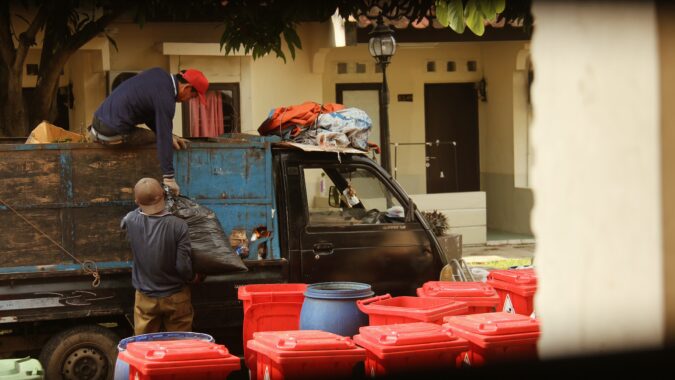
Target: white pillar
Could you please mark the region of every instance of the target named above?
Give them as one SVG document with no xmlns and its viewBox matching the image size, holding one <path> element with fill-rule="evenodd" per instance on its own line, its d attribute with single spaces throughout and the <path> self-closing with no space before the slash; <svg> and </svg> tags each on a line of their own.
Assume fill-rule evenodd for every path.
<svg viewBox="0 0 675 380">
<path fill-rule="evenodd" d="M 538 347 L 542 358 L 589 354 L 661 346 L 664 338 L 664 288 L 661 215 L 659 85 L 656 14 L 653 2 L 566 2 L 540 1 L 532 6 L 536 24 L 532 42 L 532 57 L 535 73 L 533 92 L 534 117 L 532 135 L 535 158 L 532 179 L 534 192 L 533 229 L 537 239 L 536 260 L 540 281 L 535 301 L 537 317 L 542 321 L 542 336 Z"/>
</svg>

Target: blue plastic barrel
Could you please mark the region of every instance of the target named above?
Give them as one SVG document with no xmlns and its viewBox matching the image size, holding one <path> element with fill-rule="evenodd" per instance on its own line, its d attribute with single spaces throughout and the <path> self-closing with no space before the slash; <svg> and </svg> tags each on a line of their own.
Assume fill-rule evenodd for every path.
<svg viewBox="0 0 675 380">
<path fill-rule="evenodd" d="M 358 333 L 359 327 L 368 325 L 368 316 L 360 311 L 356 305 L 356 300 L 372 297 L 374 293 L 368 284 L 352 282 L 325 282 L 308 285 L 301 311 L 299 329 L 304 330 L 321 330 L 331 332 L 343 336 L 352 336 Z"/>
<path fill-rule="evenodd" d="M 126 350 L 128 344 L 134 342 L 160 341 L 173 340 L 200 340 L 210 342 L 215 342 L 214 338 L 210 335 L 201 333 L 187 332 L 162 332 L 158 333 L 151 333 L 134 336 L 122 339 L 117 346 L 118 353 Z M 129 380 L 129 364 L 118 358 L 116 361 L 114 373 L 114 380 Z"/>
</svg>

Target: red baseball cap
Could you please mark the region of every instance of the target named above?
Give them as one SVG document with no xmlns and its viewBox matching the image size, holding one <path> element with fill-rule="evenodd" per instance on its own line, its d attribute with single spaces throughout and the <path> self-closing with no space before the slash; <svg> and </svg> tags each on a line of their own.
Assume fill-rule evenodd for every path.
<svg viewBox="0 0 675 380">
<path fill-rule="evenodd" d="M 188 69 L 181 73 L 184 80 L 185 79 L 198 93 L 202 104 L 206 104 L 205 94 L 209 86 L 209 82 L 201 71 L 194 69 Z"/>
</svg>

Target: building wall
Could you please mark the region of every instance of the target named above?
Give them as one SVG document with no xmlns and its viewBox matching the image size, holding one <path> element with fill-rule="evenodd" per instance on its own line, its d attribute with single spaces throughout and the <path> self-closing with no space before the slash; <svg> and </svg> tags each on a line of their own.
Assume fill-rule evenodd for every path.
<svg viewBox="0 0 675 380">
<path fill-rule="evenodd" d="M 531 233 L 530 222 L 530 214 L 533 204 L 533 197 L 531 189 L 524 187 L 515 187 L 515 143 L 527 145 L 527 134 L 519 135 L 515 133 L 515 122 L 527 122 L 527 108 L 517 106 L 518 98 L 526 98 L 526 88 L 522 83 L 515 83 L 516 65 L 519 54 L 525 49 L 526 43 L 518 40 L 518 42 L 491 42 L 481 44 L 481 54 L 487 86 L 487 102 L 482 103 L 481 122 L 481 185 L 487 196 L 488 217 L 487 222 L 489 228 L 518 233 Z"/>
<path fill-rule="evenodd" d="M 389 116 L 390 142 L 421 143 L 425 142 L 424 83 L 457 83 L 478 81 L 481 77 L 480 45 L 475 43 L 445 43 L 443 44 L 403 44 L 399 46 L 387 70 L 387 75 L 390 94 Z M 323 94 L 324 99 L 331 102 L 335 101 L 335 83 L 381 83 L 383 74 L 375 72 L 375 60 L 370 56 L 366 43 L 356 46 L 332 49 L 325 58 L 325 68 Z M 397 179 L 409 193 L 416 194 L 426 193 L 425 146 L 398 147 L 398 174 Z M 470 73 L 465 67 L 468 60 L 478 61 L 478 70 Z M 398 102 L 397 94 L 413 94 L 413 102 Z M 347 63 L 349 72 L 345 74 L 337 74 L 337 66 L 339 62 Z M 456 61 L 457 71 L 448 73 L 445 69 L 447 61 Z M 353 71 L 356 63 L 366 64 L 366 73 L 358 74 Z M 436 63 L 436 72 L 426 72 L 426 65 L 430 60 Z M 393 149 L 391 156 L 393 161 Z"/>
<path fill-rule="evenodd" d="M 79 133 L 85 133 L 87 127 L 91 122 L 94 113 L 106 96 L 106 76 L 101 63 L 101 55 L 100 51 L 94 50 L 78 50 L 71 58 L 66 69 L 69 73 L 69 77 L 73 87 L 73 96 L 74 102 L 69 114 L 70 130 Z"/>
<path fill-rule="evenodd" d="M 115 39 L 120 50 L 111 54 L 111 71 L 135 71 L 157 66 L 167 70 L 176 71 L 187 68 L 195 68 L 203 71 L 210 82 L 238 82 L 240 87 L 241 107 L 241 124 L 242 132 L 254 133 L 259 125 L 266 117 L 272 108 L 299 103 L 310 100 L 321 102 L 321 82 L 320 75 L 311 72 L 313 44 L 323 43 L 322 38 L 328 38 L 328 31 L 314 23 L 301 25 L 298 31 L 303 41 L 307 41 L 305 49 L 297 50 L 295 60 L 291 58 L 290 53 L 285 49 L 287 57 L 286 63 L 273 54 L 254 60 L 249 56 L 219 56 L 197 56 L 189 52 L 184 55 L 164 55 L 162 48 L 163 42 L 186 42 L 210 44 L 219 41 L 222 30 L 218 25 L 183 23 L 176 24 L 164 23 L 152 23 L 144 26 L 142 32 L 136 24 L 113 24 Z M 174 134 L 182 134 L 181 107 L 177 106 L 176 115 L 174 119 Z"/>
<path fill-rule="evenodd" d="M 588 354 L 661 346 L 664 335 L 664 287 L 661 173 L 661 127 L 659 104 L 659 81 L 655 8 L 652 2 L 594 3 L 562 2 L 533 2 L 533 12 L 537 25 L 532 41 L 532 59 L 537 72 L 533 88 L 534 116 L 532 132 L 533 145 L 537 148 L 532 180 L 535 202 L 533 213 L 533 228 L 537 237 L 536 260 L 540 281 L 535 300 L 536 311 L 542 322 L 542 335 L 538 347 L 543 358 Z"/>
</svg>

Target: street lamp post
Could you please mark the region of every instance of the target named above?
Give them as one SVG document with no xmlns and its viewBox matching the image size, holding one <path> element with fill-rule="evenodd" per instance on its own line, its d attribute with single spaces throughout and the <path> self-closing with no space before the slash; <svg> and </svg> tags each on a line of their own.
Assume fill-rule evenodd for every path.
<svg viewBox="0 0 675 380">
<path fill-rule="evenodd" d="M 381 112 L 380 118 L 381 140 L 382 138 L 381 147 L 382 152 L 381 155 L 382 166 L 387 172 L 391 173 L 390 153 L 389 125 L 388 113 L 389 97 L 389 93 L 386 76 L 386 68 L 390 61 L 396 50 L 396 42 L 393 36 L 393 32 L 388 26 L 384 24 L 381 17 L 380 17 L 370 34 L 369 45 L 369 51 L 381 68 L 383 76 L 382 85 L 382 89 L 380 92 L 379 104 Z"/>
</svg>

